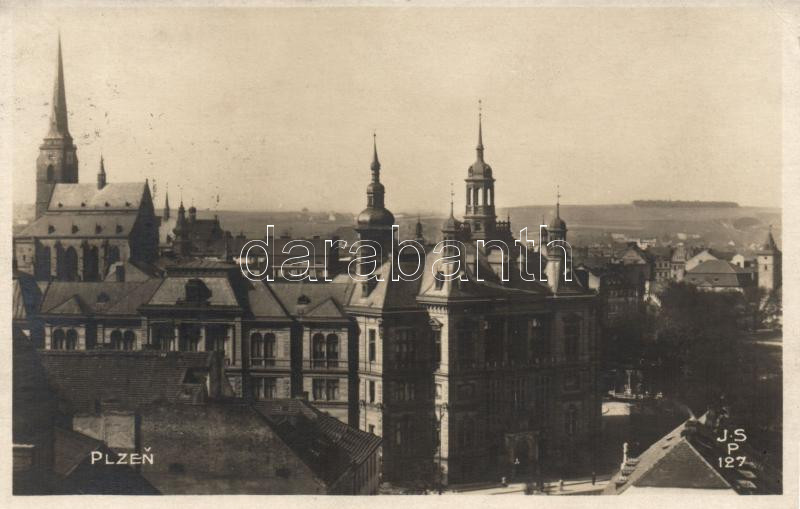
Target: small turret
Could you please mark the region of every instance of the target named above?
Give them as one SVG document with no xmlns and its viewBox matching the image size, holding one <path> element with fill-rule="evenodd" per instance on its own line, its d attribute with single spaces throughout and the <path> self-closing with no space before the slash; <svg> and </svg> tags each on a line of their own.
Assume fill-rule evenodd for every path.
<svg viewBox="0 0 800 509">
<path fill-rule="evenodd" d="M 97 185 L 98 189 L 103 189 L 106 185 L 106 174 L 104 166 L 104 161 L 101 153 L 100 160 L 100 167 L 97 176 Z"/>
</svg>

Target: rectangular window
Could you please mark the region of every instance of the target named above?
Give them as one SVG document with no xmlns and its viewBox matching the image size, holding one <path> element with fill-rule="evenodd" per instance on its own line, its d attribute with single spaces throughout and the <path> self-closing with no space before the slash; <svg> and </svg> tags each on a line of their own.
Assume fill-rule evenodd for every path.
<svg viewBox="0 0 800 509">
<path fill-rule="evenodd" d="M 376 362 L 376 333 L 375 329 L 368 329 L 368 358 L 369 362 Z"/>
<path fill-rule="evenodd" d="M 568 360 L 577 360 L 579 356 L 580 321 L 576 320 L 572 320 L 564 322 L 565 350 L 565 355 Z"/>
<path fill-rule="evenodd" d="M 369 433 L 374 434 L 375 434 L 375 426 L 373 425 L 369 425 L 368 427 Z"/>
<path fill-rule="evenodd" d="M 374 404 L 375 400 L 375 383 L 374 381 L 370 381 L 368 382 L 369 392 L 369 402 Z"/>
<path fill-rule="evenodd" d="M 277 399 L 277 380 L 274 378 L 255 378 L 255 399 L 260 400 L 268 400 Z"/>
<path fill-rule="evenodd" d="M 326 399 L 329 401 L 335 401 L 339 399 L 339 380 L 326 380 Z"/>
<path fill-rule="evenodd" d="M 313 379 L 312 383 L 313 397 L 314 400 L 325 400 L 325 385 L 326 379 Z"/>
<path fill-rule="evenodd" d="M 435 397 L 438 401 L 439 400 L 442 398 L 442 385 L 440 384 L 435 384 Z"/>
<path fill-rule="evenodd" d="M 441 347 L 442 349 L 441 340 L 441 330 L 434 330 L 432 333 L 433 337 L 432 346 L 433 349 L 432 354 L 432 360 L 434 368 L 438 368 L 441 362 Z"/>
</svg>

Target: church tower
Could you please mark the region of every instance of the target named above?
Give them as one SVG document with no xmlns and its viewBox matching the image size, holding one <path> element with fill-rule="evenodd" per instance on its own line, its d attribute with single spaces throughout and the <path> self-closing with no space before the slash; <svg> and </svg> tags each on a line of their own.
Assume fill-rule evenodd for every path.
<svg viewBox="0 0 800 509">
<path fill-rule="evenodd" d="M 392 241 L 392 226 L 394 222 L 394 216 L 385 206 L 385 189 L 380 180 L 380 172 L 381 166 L 377 156 L 376 137 L 373 134 L 373 160 L 371 166 L 372 179 L 367 188 L 367 207 L 358 215 L 356 229 L 361 240 L 378 242 L 381 246 L 384 255 L 388 255 L 391 249 Z"/>
<path fill-rule="evenodd" d="M 479 119 L 478 142 L 476 149 L 477 155 L 476 160 L 468 169 L 468 176 L 465 180 L 466 184 L 466 212 L 464 218 L 465 222 L 469 225 L 474 239 L 490 239 L 495 232 L 496 224 L 496 219 L 494 199 L 494 180 L 491 167 L 484 160 L 484 148 L 482 140 L 482 113 L 479 107 Z"/>
<path fill-rule="evenodd" d="M 781 286 L 782 278 L 782 253 L 778 248 L 773 236 L 771 226 L 764 244 L 757 254 L 758 274 L 758 286 L 769 291 L 777 289 Z"/>
<path fill-rule="evenodd" d="M 43 141 L 37 161 L 36 218 L 42 216 L 47 210 L 50 198 L 56 183 L 78 183 L 78 163 L 75 145 L 69 132 L 62 59 L 60 35 L 58 43 L 57 65 L 49 127 L 49 130 Z"/>
</svg>

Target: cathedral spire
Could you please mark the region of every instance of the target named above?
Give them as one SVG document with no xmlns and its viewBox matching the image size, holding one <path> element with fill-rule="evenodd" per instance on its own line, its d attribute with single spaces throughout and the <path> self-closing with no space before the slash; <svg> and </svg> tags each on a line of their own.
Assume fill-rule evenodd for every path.
<svg viewBox="0 0 800 509">
<path fill-rule="evenodd" d="M 165 193 L 165 203 L 164 207 L 163 218 L 165 221 L 170 219 L 170 209 L 168 195 L 168 188 Z"/>
<path fill-rule="evenodd" d="M 54 88 L 48 138 L 71 138 L 68 128 L 68 117 L 63 69 L 62 54 L 60 33 L 58 39 L 57 62 L 57 67 Z"/>
</svg>

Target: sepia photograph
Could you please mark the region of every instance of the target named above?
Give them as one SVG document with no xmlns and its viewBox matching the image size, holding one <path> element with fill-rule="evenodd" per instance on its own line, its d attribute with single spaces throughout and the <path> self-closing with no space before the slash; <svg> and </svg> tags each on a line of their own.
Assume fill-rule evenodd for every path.
<svg viewBox="0 0 800 509">
<path fill-rule="evenodd" d="M 11 2 L 2 6 L 0 129 L 5 204 L 6 338 L 3 354 L 7 477 L 4 499 L 18 503 L 79 506 L 93 497 L 56 498 L 60 495 L 117 495 L 122 503 L 150 504 L 131 495 L 201 495 L 218 505 L 235 503 L 214 495 L 417 495 L 411 501 L 459 504 L 457 495 L 494 496 L 487 504 L 549 504 L 553 497 L 638 495 L 660 500 L 655 507 L 681 507 L 684 499 L 727 508 L 733 495 L 749 495 L 763 507 L 797 507 L 796 426 L 796 393 L 783 383 L 798 362 L 784 352 L 783 286 L 795 280 L 783 254 L 800 229 L 784 212 L 796 195 L 798 107 L 800 96 L 800 11 L 790 2 L 516 3 L 384 2 L 100 3 Z M 788 313 L 787 350 L 797 329 Z M 578 506 L 610 499 L 570 499 Z"/>
</svg>

